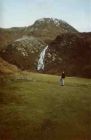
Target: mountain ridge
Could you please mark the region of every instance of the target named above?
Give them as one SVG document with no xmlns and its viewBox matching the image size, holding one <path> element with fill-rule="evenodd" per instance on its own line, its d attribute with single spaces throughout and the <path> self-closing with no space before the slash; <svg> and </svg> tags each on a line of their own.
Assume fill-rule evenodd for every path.
<svg viewBox="0 0 91 140">
<path fill-rule="evenodd" d="M 67 23 L 61 20 L 57 19 L 56 18 L 57 22 L 61 23 L 65 23 L 60 25 L 62 26 L 56 26 L 54 21 L 52 18 L 44 18 L 42 19 L 41 20 L 44 20 L 45 22 L 45 23 L 43 22 L 41 26 L 41 23 L 40 19 L 38 20 L 35 21 L 34 24 L 30 25 L 31 26 L 19 27 L 15 27 L 4 29 L 6 28 L 0 28 L 0 49 L 1 49 L 6 46 L 10 44 L 15 40 L 19 38 L 20 38 L 25 35 L 29 36 L 33 36 L 39 38 L 45 42 L 48 43 L 55 39 L 57 35 L 59 35 L 62 31 L 62 33 L 65 32 L 69 31 L 71 30 L 71 33 L 73 29 L 73 32 L 79 32 L 75 30 L 77 29 L 75 29 Z M 36 24 L 38 24 L 39 25 L 37 29 Z M 63 27 L 63 25 L 67 26 L 67 29 L 66 28 L 66 27 Z M 68 28 L 72 28 L 70 29 Z M 49 24 L 46 24 L 47 23 Z"/>
</svg>

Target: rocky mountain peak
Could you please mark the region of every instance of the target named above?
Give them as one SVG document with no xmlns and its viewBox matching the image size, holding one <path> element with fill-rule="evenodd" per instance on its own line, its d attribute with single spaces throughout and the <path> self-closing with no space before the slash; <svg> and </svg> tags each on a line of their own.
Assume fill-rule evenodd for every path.
<svg viewBox="0 0 91 140">
<path fill-rule="evenodd" d="M 60 20 L 56 18 L 42 18 L 37 20 L 36 20 L 34 24 L 35 25 L 44 24 L 42 23 L 51 24 L 56 24 L 54 25 L 59 26 L 61 24 L 66 24 L 68 23 L 62 20 Z"/>
<path fill-rule="evenodd" d="M 44 27 L 48 26 L 49 28 L 49 26 L 53 27 L 54 25 L 55 29 L 58 28 L 62 29 L 61 30 L 61 33 L 63 28 L 63 32 L 76 32 L 78 31 L 66 22 L 62 20 L 55 18 L 42 18 L 37 20 L 36 20 L 34 24 L 33 23 L 34 28 L 35 26 L 37 31 L 37 27 L 42 27 L 40 26 Z"/>
<path fill-rule="evenodd" d="M 60 20 L 56 18 L 43 18 L 36 20 L 34 24 L 33 25 L 28 27 L 27 30 L 29 34 L 30 35 L 31 35 L 35 36 L 39 38 L 48 44 L 50 42 L 56 38 L 58 34 L 59 35 L 65 33 L 78 33 L 78 31 L 73 27 L 64 21 L 62 20 Z"/>
</svg>

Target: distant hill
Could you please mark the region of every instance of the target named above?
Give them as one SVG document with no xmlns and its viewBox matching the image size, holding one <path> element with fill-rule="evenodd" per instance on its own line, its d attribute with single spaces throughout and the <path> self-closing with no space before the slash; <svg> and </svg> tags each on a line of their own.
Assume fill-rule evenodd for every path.
<svg viewBox="0 0 91 140">
<path fill-rule="evenodd" d="M 40 19 L 36 21 L 35 22 L 34 24 L 26 27 L 18 27 L 8 28 L 6 29 L 0 28 L 0 48 L 2 48 L 10 44 L 17 39 L 20 38 L 25 35 L 29 36 L 33 36 L 39 38 L 45 42 L 48 43 L 56 38 L 56 36 L 60 34 L 61 33 L 74 32 L 78 32 L 77 30 L 64 21 L 58 19 L 48 18 L 43 18 L 41 19 Z"/>
<path fill-rule="evenodd" d="M 0 28 L 0 49 L 7 47 L 7 45 L 11 44 L 13 41 L 23 36 L 23 34 L 25 30 L 25 28 L 10 28 L 6 29 Z"/>
<path fill-rule="evenodd" d="M 37 37 L 41 39 L 47 43 L 48 43 L 56 38 L 57 35 L 64 33 L 69 33 L 67 32 L 73 33 L 77 33 L 78 31 L 66 22 L 62 20 L 50 18 L 44 18 L 40 19 L 36 21 L 35 22 L 31 27 L 30 25 L 27 29 L 30 36 L 32 33 L 32 35 Z"/>
</svg>

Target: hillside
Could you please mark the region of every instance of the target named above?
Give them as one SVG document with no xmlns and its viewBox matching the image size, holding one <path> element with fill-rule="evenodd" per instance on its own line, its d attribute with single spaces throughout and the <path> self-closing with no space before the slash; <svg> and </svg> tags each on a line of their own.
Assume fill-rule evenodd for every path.
<svg viewBox="0 0 91 140">
<path fill-rule="evenodd" d="M 15 40 L 23 36 L 23 35 L 25 31 L 25 27 L 23 28 L 19 27 L 21 28 L 17 28 L 15 27 L 13 28 L 8 28 L 6 29 L 0 28 L 0 49 L 4 48 L 9 44 L 10 44 Z"/>
<path fill-rule="evenodd" d="M 3 49 L 1 52 L 1 56 L 10 63 L 11 63 L 15 65 L 16 65 L 23 70 L 33 70 L 33 71 L 37 69 L 37 65 L 39 57 L 40 54 L 43 49 L 45 48 L 46 44 L 42 41 L 39 39 L 35 37 L 29 36 L 31 37 L 27 36 L 23 36 L 23 37 L 16 40 L 11 44 L 6 47 L 6 49 Z"/>
<path fill-rule="evenodd" d="M 0 57 L 0 75 L 4 74 L 2 75 L 7 74 L 12 74 L 16 72 L 17 72 L 21 71 L 15 66 L 11 64 L 10 64 L 4 60 Z"/>
<path fill-rule="evenodd" d="M 63 71 L 61 70 L 65 70 L 66 74 L 70 76 L 80 76 L 87 77 L 91 78 L 91 33 L 80 33 L 70 25 L 64 21 L 56 19 L 48 18 L 38 19 L 33 25 L 27 27 L 6 29 L 0 29 L 2 30 L 1 35 L 2 33 L 1 38 L 5 38 L 3 40 L 1 39 L 1 46 L 0 56 L 4 59 L 10 63 L 15 65 L 19 67 L 20 69 L 30 71 L 35 71 L 53 74 L 58 74 L 58 75 Z"/>
<path fill-rule="evenodd" d="M 18 39 L 11 44 L 7 46 L 7 48 L 2 50 L 1 55 L 2 57 L 9 62 L 16 65 L 23 70 L 33 71 L 37 71 L 38 63 L 40 66 L 38 67 L 40 67 L 39 71 L 41 72 L 55 74 L 59 74 L 63 71 L 61 70 L 65 70 L 66 74 L 70 76 L 76 76 L 91 77 L 91 33 L 65 33 L 65 34 L 58 35 L 56 39 L 49 44 L 47 49 L 46 52 L 43 52 L 45 49 L 47 45 L 42 41 L 39 39 L 34 37 L 30 37 L 26 36 L 19 39 Z M 42 66 L 44 67 L 42 70 Z"/>
<path fill-rule="evenodd" d="M 45 71 L 48 73 L 56 73 L 61 74 L 59 73 L 63 70 L 65 70 L 66 73 L 71 76 L 73 75 L 78 76 L 84 76 L 91 77 L 91 33 L 83 33 L 73 34 L 69 33 L 67 34 L 63 34 L 57 37 L 54 41 L 50 43 L 49 48 L 46 55 L 45 66 L 46 64 Z"/>
</svg>

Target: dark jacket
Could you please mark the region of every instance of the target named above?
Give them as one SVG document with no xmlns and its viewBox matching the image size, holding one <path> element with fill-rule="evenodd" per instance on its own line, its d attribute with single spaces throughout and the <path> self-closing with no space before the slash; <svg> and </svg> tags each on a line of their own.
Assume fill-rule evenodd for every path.
<svg viewBox="0 0 91 140">
<path fill-rule="evenodd" d="M 61 78 L 65 78 L 65 73 L 62 73 Z"/>
</svg>

